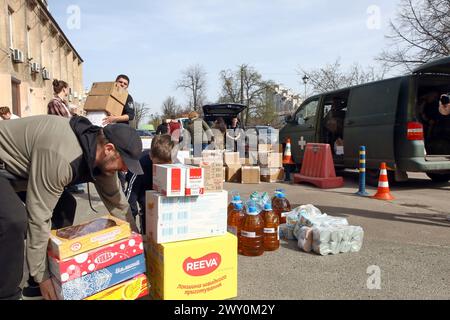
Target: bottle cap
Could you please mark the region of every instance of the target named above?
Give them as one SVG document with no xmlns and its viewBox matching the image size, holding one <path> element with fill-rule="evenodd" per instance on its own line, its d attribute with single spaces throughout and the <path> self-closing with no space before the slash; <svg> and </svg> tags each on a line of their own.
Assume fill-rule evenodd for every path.
<svg viewBox="0 0 450 320">
<path fill-rule="evenodd" d="M 243 208 L 243 204 L 241 203 L 235 203 L 234 206 L 236 210 L 242 210 Z"/>
<path fill-rule="evenodd" d="M 264 205 L 264 210 L 267 211 L 272 211 L 272 205 L 269 203 L 268 203 Z"/>
<path fill-rule="evenodd" d="M 237 196 L 234 196 L 232 201 L 234 202 L 238 202 L 242 200 L 241 199 L 240 195 L 235 195 Z"/>
<path fill-rule="evenodd" d="M 256 207 L 249 207 L 248 214 L 251 215 L 258 215 Z"/>
</svg>

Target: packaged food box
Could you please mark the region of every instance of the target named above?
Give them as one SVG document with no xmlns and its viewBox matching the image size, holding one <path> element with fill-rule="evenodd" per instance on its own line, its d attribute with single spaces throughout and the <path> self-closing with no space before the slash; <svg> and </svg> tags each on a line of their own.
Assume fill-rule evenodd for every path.
<svg viewBox="0 0 450 320">
<path fill-rule="evenodd" d="M 151 297 L 158 300 L 217 300 L 230 299 L 237 296 L 237 261 L 237 238 L 233 235 L 228 233 L 223 236 L 205 239 L 178 242 L 158 245 L 150 240 L 147 252 L 147 258 Z"/>
<path fill-rule="evenodd" d="M 218 236 L 224 235 L 227 230 L 227 209 L 228 193 L 224 191 L 216 193 L 210 193 L 197 197 L 166 197 L 153 191 L 146 192 L 146 226 L 147 238 L 157 243 L 165 243 Z"/>
<path fill-rule="evenodd" d="M 186 176 L 186 171 L 185 167 L 180 165 L 173 164 L 171 165 L 154 165 L 153 170 L 153 190 L 158 192 L 165 196 L 170 197 L 176 197 L 185 196 Z"/>
<path fill-rule="evenodd" d="M 212 162 L 204 162 L 199 166 L 204 169 L 205 185 L 205 193 L 216 192 L 221 192 L 223 189 L 224 174 L 223 173 L 223 167 L 222 163 Z"/>
<path fill-rule="evenodd" d="M 100 270 L 139 255 L 143 254 L 143 240 L 141 235 L 136 233 L 132 233 L 131 237 L 119 241 L 63 260 L 59 260 L 49 253 L 49 267 L 51 272 L 59 282 L 64 283 L 75 279 L 98 270 Z"/>
<path fill-rule="evenodd" d="M 87 223 L 58 230 L 51 231 L 48 249 L 52 256 L 60 260 L 66 259 L 115 242 L 130 237 L 131 235 L 130 224 L 112 216 L 104 216 L 104 217 L 91 221 Z"/>
<path fill-rule="evenodd" d="M 146 275 L 142 274 L 132 279 L 124 282 L 84 299 L 85 300 L 113 300 L 117 301 L 122 300 L 136 300 L 144 297 L 149 294 L 149 286 L 148 281 Z"/>
<path fill-rule="evenodd" d="M 184 166 L 186 174 L 185 184 L 185 196 L 199 196 L 204 194 L 205 190 L 204 172 L 203 168 L 199 167 L 189 166 Z"/>
<path fill-rule="evenodd" d="M 52 279 L 56 293 L 60 300 L 82 300 L 114 286 L 120 283 L 135 277 L 146 272 L 146 265 L 144 255 L 137 256 L 106 268 L 102 269 L 65 283 L 61 283 L 53 277 Z"/>
</svg>

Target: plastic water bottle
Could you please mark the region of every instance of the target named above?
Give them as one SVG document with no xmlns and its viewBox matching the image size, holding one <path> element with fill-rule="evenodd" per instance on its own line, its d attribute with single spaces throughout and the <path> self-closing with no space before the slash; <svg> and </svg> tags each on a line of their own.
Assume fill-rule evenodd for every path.
<svg viewBox="0 0 450 320">
<path fill-rule="evenodd" d="M 242 223 L 240 241 L 242 250 L 241 254 L 247 256 L 260 256 L 264 254 L 264 222 L 261 216 L 257 211 L 256 207 L 250 207 Z"/>
<path fill-rule="evenodd" d="M 280 220 L 280 224 L 285 224 L 286 222 L 286 214 L 292 211 L 290 203 L 283 192 L 277 191 L 279 192 L 276 192 L 275 196 L 272 202 L 272 207 L 274 212 L 279 216 Z"/>
<path fill-rule="evenodd" d="M 243 210 L 243 204 L 241 203 L 236 203 L 231 211 L 228 215 L 227 226 L 228 224 L 228 232 L 233 234 L 239 238 L 240 236 L 241 228 L 243 221 L 245 217 L 245 214 Z M 238 241 L 238 253 L 241 253 L 241 250 L 240 241 Z"/>
<path fill-rule="evenodd" d="M 272 209 L 271 204 L 266 204 L 261 214 L 263 218 L 264 222 L 264 251 L 275 251 L 279 249 L 280 245 L 280 241 L 279 230 L 280 220 L 278 216 Z"/>
<path fill-rule="evenodd" d="M 229 205 L 228 208 L 228 216 L 231 212 L 231 211 L 235 209 L 235 205 L 239 203 L 242 204 L 243 204 L 243 201 L 242 201 L 240 196 L 239 193 L 235 193 L 237 194 L 233 195 L 232 200 Z M 245 209 L 243 206 L 244 214 L 245 212 L 244 208 Z"/>
</svg>

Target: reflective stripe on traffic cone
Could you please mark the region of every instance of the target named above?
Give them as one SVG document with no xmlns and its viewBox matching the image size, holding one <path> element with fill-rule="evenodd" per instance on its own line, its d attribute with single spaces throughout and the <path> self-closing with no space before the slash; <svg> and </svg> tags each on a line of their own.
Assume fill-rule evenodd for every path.
<svg viewBox="0 0 450 320">
<path fill-rule="evenodd" d="M 292 151 L 291 140 L 289 137 L 287 140 L 284 157 L 283 158 L 283 164 L 286 165 L 291 165 L 296 164 L 293 162 L 292 155 Z"/>
<path fill-rule="evenodd" d="M 380 172 L 380 176 L 379 180 L 378 191 L 376 195 L 372 197 L 374 199 L 390 201 L 396 199 L 391 195 L 390 190 L 388 178 L 387 167 L 386 163 L 382 163 L 381 165 Z"/>
</svg>

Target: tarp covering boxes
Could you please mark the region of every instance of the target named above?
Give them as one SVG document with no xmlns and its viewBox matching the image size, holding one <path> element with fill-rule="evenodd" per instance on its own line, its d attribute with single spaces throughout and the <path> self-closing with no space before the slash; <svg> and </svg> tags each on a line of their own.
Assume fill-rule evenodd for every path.
<svg viewBox="0 0 450 320">
<path fill-rule="evenodd" d="M 132 300 L 148 295 L 148 289 L 146 277 L 146 267 L 142 235 L 132 233 L 128 223 L 111 216 L 106 216 L 83 224 L 51 232 L 48 252 L 50 272 L 54 275 L 52 279 L 58 298 L 62 300 L 107 300 L 113 297 L 120 300 Z"/>
<path fill-rule="evenodd" d="M 154 191 L 148 191 L 146 195 L 146 212 L 147 232 L 146 236 L 148 241 L 147 260 L 152 298 L 160 300 L 210 300 L 229 299 L 237 296 L 237 237 L 227 233 L 227 217 L 228 193 L 222 189 L 223 183 L 223 161 L 218 160 L 213 153 L 208 153 L 198 167 L 204 171 L 205 185 L 205 193 L 197 196 L 186 196 L 168 197 Z M 158 179 L 155 184 L 164 179 Z M 162 186 L 154 186 L 158 189 Z"/>
</svg>

